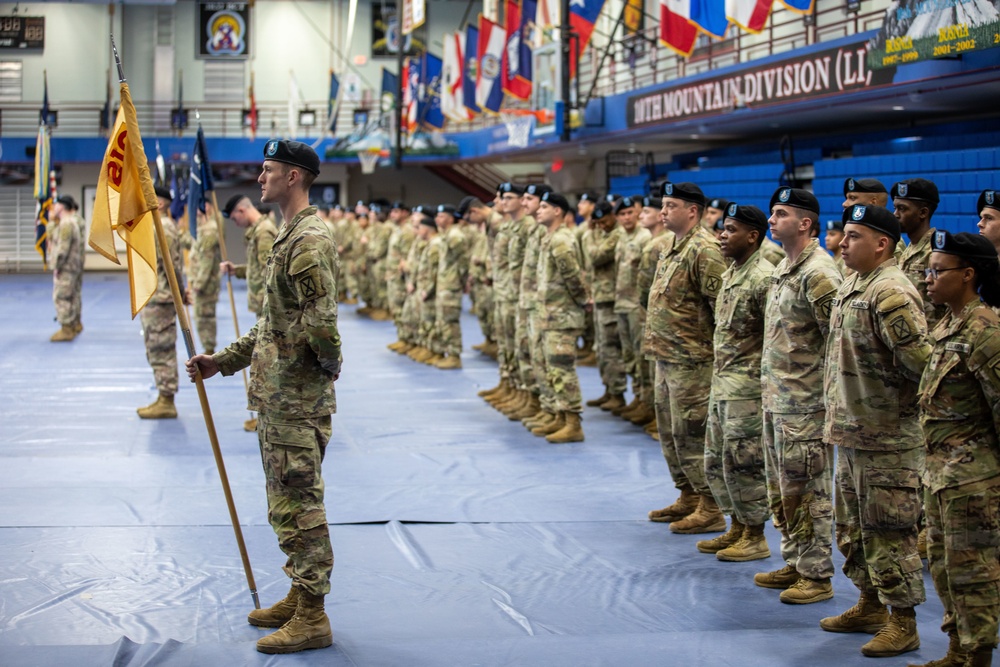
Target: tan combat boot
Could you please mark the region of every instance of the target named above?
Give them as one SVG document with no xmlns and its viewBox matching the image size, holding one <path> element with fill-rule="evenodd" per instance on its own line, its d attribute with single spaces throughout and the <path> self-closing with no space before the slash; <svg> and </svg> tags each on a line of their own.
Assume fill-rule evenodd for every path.
<svg viewBox="0 0 1000 667">
<path fill-rule="evenodd" d="M 73 323 L 72 327 L 75 333 L 78 334 L 82 332 L 84 328 L 81 321 L 77 319 L 77 321 Z"/>
<path fill-rule="evenodd" d="M 677 501 L 670 505 L 662 509 L 649 511 L 648 515 L 649 521 L 660 522 L 670 522 L 682 519 L 695 511 L 699 503 L 700 496 L 695 493 L 690 486 L 686 486 L 680 488 L 681 494 Z"/>
<path fill-rule="evenodd" d="M 794 566 L 787 564 L 785 566 L 777 570 L 769 572 L 758 573 L 754 575 L 754 582 L 756 586 L 773 589 L 786 589 L 795 584 L 801 578 Z"/>
<path fill-rule="evenodd" d="M 781 593 L 778 598 L 782 603 L 791 604 L 809 604 L 831 599 L 834 593 L 830 579 L 812 579 L 805 577 L 800 577 L 798 581 Z"/>
<path fill-rule="evenodd" d="M 854 632 L 874 634 L 883 628 L 888 622 L 890 617 L 887 609 L 879 600 L 876 592 L 862 592 L 856 605 L 837 616 L 821 619 L 820 626 L 823 630 L 830 632 Z"/>
<path fill-rule="evenodd" d="M 948 633 L 949 635 L 949 645 L 947 653 L 943 658 L 920 664 L 910 664 L 906 667 L 966 667 L 971 664 L 976 664 L 969 662 L 972 655 L 962 649 L 957 632 L 952 631 Z M 985 662 L 984 665 L 990 665 L 990 662 Z"/>
<path fill-rule="evenodd" d="M 757 525 L 747 525 L 742 536 L 732 545 L 722 550 L 718 551 L 716 555 L 718 560 L 729 562 L 746 562 L 770 557 L 771 553 L 764 534 L 764 524 Z"/>
<path fill-rule="evenodd" d="M 76 336 L 74 329 L 70 326 L 63 325 L 61 328 L 50 337 L 50 342 L 68 342 L 74 340 Z"/>
<path fill-rule="evenodd" d="M 658 425 L 654 417 L 653 421 L 646 424 L 644 430 L 653 440 L 659 441 Z"/>
<path fill-rule="evenodd" d="M 369 314 L 370 318 L 376 321 L 386 321 L 392 319 L 392 317 L 390 313 L 384 309 L 380 308 L 377 308 L 370 311 Z"/>
<path fill-rule="evenodd" d="M 402 340 L 398 340 L 394 342 L 387 345 L 387 349 L 395 352 L 399 350 L 404 344 Z"/>
<path fill-rule="evenodd" d="M 539 396 L 529 391 L 527 400 L 521 408 L 515 411 L 508 413 L 508 418 L 512 421 L 520 421 L 526 418 L 531 417 L 538 413 L 541 409 Z"/>
<path fill-rule="evenodd" d="M 443 355 L 436 353 L 431 356 L 422 360 L 422 364 L 423 363 L 430 366 L 436 366 L 439 362 L 443 361 L 445 357 Z"/>
<path fill-rule="evenodd" d="M 671 523 L 670 530 L 675 533 L 682 534 L 698 534 L 712 532 L 721 532 L 726 530 L 725 518 L 719 509 L 717 503 L 711 495 L 702 495 L 696 511 L 684 518 Z"/>
<path fill-rule="evenodd" d="M 580 414 L 575 412 L 563 412 L 564 424 L 562 428 L 547 436 L 546 440 L 551 443 L 559 444 L 584 441 L 584 433 L 582 427 Z"/>
<path fill-rule="evenodd" d="M 505 385 L 504 379 L 501 379 L 497 386 L 477 392 L 477 395 L 485 399 L 488 398 L 501 391 Z"/>
<path fill-rule="evenodd" d="M 991 667 L 992 663 L 992 656 L 994 649 L 991 647 L 983 647 L 977 649 L 970 654 L 966 663 L 965 662 L 965 667 Z"/>
<path fill-rule="evenodd" d="M 599 407 L 603 403 L 611 398 L 611 395 L 606 387 L 603 395 L 597 398 L 586 401 L 586 406 L 591 407 Z"/>
<path fill-rule="evenodd" d="M 272 628 L 279 628 L 293 617 L 297 608 L 299 596 L 299 589 L 292 585 L 286 597 L 268 608 L 252 610 L 247 618 L 249 624 L 259 627 Z"/>
<path fill-rule="evenodd" d="M 598 361 L 596 353 L 592 349 L 588 353 L 578 359 L 576 363 L 577 366 L 595 367 Z"/>
<path fill-rule="evenodd" d="M 722 535 L 706 540 L 701 540 L 696 543 L 696 547 L 700 553 L 714 554 L 736 543 L 743 535 L 745 527 L 734 515 L 731 521 L 731 525 L 729 531 Z"/>
<path fill-rule="evenodd" d="M 397 354 L 406 355 L 416 346 L 413 343 L 402 341 L 402 345 L 396 350 Z"/>
<path fill-rule="evenodd" d="M 301 590 L 294 616 L 276 632 L 257 641 L 257 650 L 262 653 L 277 654 L 291 653 L 309 649 L 323 648 L 332 645 L 333 639 L 329 620 L 324 610 L 324 596 L 311 594 Z"/>
<path fill-rule="evenodd" d="M 257 418 L 252 418 L 244 421 L 244 430 L 248 432 L 253 432 L 257 430 Z"/>
<path fill-rule="evenodd" d="M 622 394 L 613 394 L 605 401 L 598 406 L 602 410 L 611 412 L 616 408 L 624 407 L 626 404 Z"/>
<path fill-rule="evenodd" d="M 542 424 L 530 430 L 532 434 L 541 437 L 545 437 L 562 429 L 565 424 L 565 418 L 564 413 L 560 412 L 558 413 L 554 413 L 550 419 Z"/>
<path fill-rule="evenodd" d="M 505 379 L 501 384 L 498 390 L 486 397 L 485 396 L 487 403 L 494 407 L 500 403 L 506 401 L 512 396 L 513 388 Z"/>
<path fill-rule="evenodd" d="M 167 394 L 161 392 L 155 401 L 149 405 L 137 409 L 138 416 L 143 419 L 167 419 L 178 418 L 173 395 Z"/>
<path fill-rule="evenodd" d="M 435 364 L 436 368 L 446 370 L 461 369 L 462 367 L 461 359 L 456 355 L 448 355 L 442 360 Z"/>
<path fill-rule="evenodd" d="M 525 427 L 531 432 L 534 433 L 535 429 L 543 427 L 549 424 L 556 419 L 556 414 L 551 412 L 547 412 L 543 410 L 534 417 L 524 422 Z"/>
<path fill-rule="evenodd" d="M 500 412 L 508 417 L 512 414 L 521 410 L 529 403 L 531 394 L 528 390 L 518 389 L 512 398 L 497 407 Z"/>
<path fill-rule="evenodd" d="M 502 413 L 515 402 L 519 402 L 522 398 L 520 391 L 513 384 L 509 384 L 505 392 L 499 395 L 495 398 L 488 401 L 496 410 Z"/>
<path fill-rule="evenodd" d="M 624 417 L 624 414 L 628 412 L 633 410 L 638 407 L 640 402 L 638 397 L 634 397 L 632 401 L 628 404 L 612 408 L 610 410 L 613 415 L 621 417 Z"/>
<path fill-rule="evenodd" d="M 907 608 L 893 607 L 888 621 L 871 640 L 862 646 L 861 653 L 870 657 L 889 657 L 915 650 L 920 647 L 920 641 L 916 623 L 915 608 L 911 607 Z"/>
<path fill-rule="evenodd" d="M 640 402 L 639 408 L 630 412 L 626 419 L 630 422 L 638 426 L 643 426 L 655 420 L 655 413 L 652 407 L 644 402 Z"/>
</svg>

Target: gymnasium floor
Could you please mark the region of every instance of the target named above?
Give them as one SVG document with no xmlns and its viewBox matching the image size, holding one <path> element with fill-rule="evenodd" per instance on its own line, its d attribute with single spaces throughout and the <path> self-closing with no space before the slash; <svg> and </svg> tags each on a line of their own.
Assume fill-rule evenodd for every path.
<svg viewBox="0 0 1000 667">
<path fill-rule="evenodd" d="M 896 658 L 869 660 L 858 649 L 870 636 L 824 633 L 817 621 L 855 604 L 856 590 L 838 571 L 834 600 L 802 607 L 779 604 L 776 591 L 754 587 L 751 574 L 780 567 L 779 558 L 733 565 L 695 551 L 696 536 L 681 536 L 645 519 L 647 510 L 664 506 L 677 497 L 657 444 L 638 429 L 595 408 L 585 410 L 586 443 L 550 446 L 488 407 L 475 391 L 496 384 L 496 364 L 470 350 L 461 371 L 438 371 L 386 351 L 394 336 L 392 324 L 361 319 L 347 306 L 340 313 L 345 361 L 324 475 L 336 562 L 327 609 L 336 636 L 334 648 L 288 656 L 264 656 L 253 648 L 262 631 L 244 622 L 252 605 L 194 387 L 182 378 L 177 420 L 141 421 L 134 410 L 156 396 L 137 321 L 129 320 L 127 282 L 122 274 L 87 274 L 83 297 L 85 331 L 72 343 L 55 345 L 50 275 L 0 275 L 0 578 L 0 664 L 5 667 L 137 665 L 705 665 L 795 666 L 900 665 L 942 657 L 948 644 L 939 627 L 942 608 L 927 577 L 928 602 L 917 610 L 922 649 Z M 244 432 L 245 390 L 239 376 L 210 379 L 206 386 L 262 604 L 272 604 L 288 590 L 281 554 L 267 520 L 257 436 Z M 224 292 L 218 308 L 220 344 L 233 339 L 232 315 Z M 585 398 L 601 393 L 595 368 L 580 369 Z M 466 348 L 482 340 L 477 324 L 468 314 L 463 321 Z M 243 329 L 250 323 L 242 283 L 235 284 Z M 767 528 L 772 552 L 778 551 L 777 533 Z"/>
</svg>

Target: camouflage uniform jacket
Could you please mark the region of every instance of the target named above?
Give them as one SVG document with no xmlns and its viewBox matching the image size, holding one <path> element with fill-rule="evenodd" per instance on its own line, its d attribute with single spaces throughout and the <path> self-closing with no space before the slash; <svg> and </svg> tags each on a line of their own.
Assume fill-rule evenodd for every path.
<svg viewBox="0 0 1000 667">
<path fill-rule="evenodd" d="M 416 232 L 409 223 L 404 221 L 401 225 L 395 226 L 390 235 L 388 243 L 386 273 L 386 280 L 397 282 L 403 280 L 404 276 L 399 264 L 406 259 L 416 236 Z"/>
<path fill-rule="evenodd" d="M 700 225 L 695 225 L 684 237 L 677 239 L 671 248 L 660 255 L 653 284 L 650 289 L 646 327 L 642 351 L 650 357 L 665 362 L 683 364 L 711 363 L 713 359 L 712 339 L 714 331 L 714 307 L 726 267 L 719 249 L 718 241 Z"/>
<path fill-rule="evenodd" d="M 337 286 L 335 280 L 339 268 L 333 240 L 325 223 L 317 216 L 315 207 L 307 207 L 283 225 L 275 241 L 266 271 L 266 292 L 261 317 L 249 332 L 214 357 L 223 375 L 230 375 L 250 365 L 248 408 L 273 416 L 299 419 L 320 417 L 336 412 L 334 378 L 341 368 L 341 341 L 337 326 Z"/>
<path fill-rule="evenodd" d="M 838 446 L 871 451 L 900 451 L 922 446 L 922 439 L 918 419 L 917 384 L 926 365 L 930 351 L 920 295 L 897 266 L 893 258 L 864 275 L 856 274 L 842 284 L 833 303 L 830 319 L 830 334 L 827 343 L 824 389 L 826 397 L 825 441 Z"/>
<path fill-rule="evenodd" d="M 817 240 L 811 240 L 792 264 L 787 257 L 779 263 L 772 273 L 765 314 L 764 344 L 761 365 L 762 405 L 764 410 L 776 414 L 806 414 L 824 411 L 823 385 L 826 343 L 830 328 L 830 312 L 841 279 L 831 257 L 819 247 Z"/>
<path fill-rule="evenodd" d="M 576 240 L 582 251 L 584 247 L 584 239 L 587 234 L 593 227 L 589 220 L 584 220 L 571 230 L 574 234 Z"/>
<path fill-rule="evenodd" d="M 591 287 L 594 300 L 596 304 L 608 304 L 614 302 L 615 296 L 616 270 L 615 265 L 615 250 L 619 240 L 624 232 L 621 227 L 616 226 L 609 233 L 595 226 L 590 233 L 589 258 L 592 269 Z"/>
<path fill-rule="evenodd" d="M 184 291 L 183 259 L 181 239 L 176 223 L 168 216 L 163 216 L 161 220 L 164 233 L 168 244 L 170 255 L 177 277 L 179 288 Z M 161 251 L 158 241 L 156 245 L 157 253 L 157 288 L 150 300 L 151 303 L 166 304 L 173 304 L 174 300 L 161 255 Z"/>
<path fill-rule="evenodd" d="M 933 492 L 1000 476 L 1000 336 L 1000 321 L 994 312 L 978 300 L 972 300 L 957 318 L 948 312 L 930 335 L 933 351 L 920 383 L 919 398 L 921 413 L 920 421 L 928 454 L 922 482 Z"/>
<path fill-rule="evenodd" d="M 760 371 L 764 329 L 764 317 L 773 266 L 758 248 L 742 266 L 730 265 L 723 275 L 723 283 L 717 297 L 715 310 L 714 359 L 712 382 L 712 395 L 715 400 L 734 400 L 761 399 Z"/>
<path fill-rule="evenodd" d="M 438 236 L 441 240 L 441 246 L 437 269 L 438 273 L 436 281 L 437 298 L 442 303 L 448 306 L 460 306 L 467 276 L 466 271 L 467 263 L 467 239 L 466 232 L 456 224 Z"/>
<path fill-rule="evenodd" d="M 659 234 L 651 238 L 644 246 L 636 278 L 637 286 L 636 288 L 640 306 L 645 310 L 649 297 L 649 292 L 656 274 L 656 270 L 660 255 L 670 250 L 675 242 L 675 235 L 668 230 L 664 230 Z"/>
<path fill-rule="evenodd" d="M 536 310 L 540 305 L 538 299 L 539 267 L 540 247 L 542 240 L 547 234 L 546 228 L 536 222 L 533 228 L 529 228 L 527 240 L 525 244 L 524 257 L 519 291 L 518 308 L 525 310 Z"/>
<path fill-rule="evenodd" d="M 73 216 L 68 215 L 59 220 L 53 236 L 57 240 L 54 244 L 54 270 L 61 273 L 74 274 L 81 272 L 83 268 L 82 255 L 80 251 L 83 244 L 78 225 Z"/>
<path fill-rule="evenodd" d="M 249 310 L 255 313 L 260 313 L 263 306 L 266 267 L 278 231 L 273 222 L 267 216 L 261 216 L 257 223 L 249 227 L 245 233 L 247 244 L 247 264 L 236 266 L 236 276 L 247 280 L 247 298 Z"/>
<path fill-rule="evenodd" d="M 492 280 L 492 251 L 490 233 L 483 231 L 477 231 L 473 238 L 469 253 L 469 276 L 473 284 L 480 285 L 489 285 Z"/>
<path fill-rule="evenodd" d="M 368 243 L 366 250 L 366 257 L 370 263 L 375 263 L 385 259 L 388 251 L 388 245 L 389 237 L 392 232 L 392 225 L 386 222 L 373 222 L 369 227 L 367 231 Z"/>
<path fill-rule="evenodd" d="M 909 244 L 897 259 L 899 269 L 903 272 L 918 291 L 923 301 L 923 308 L 928 330 L 932 330 L 940 319 L 949 311 L 946 305 L 935 305 L 930 299 L 927 292 L 927 281 L 923 271 L 928 267 L 931 253 L 931 241 L 937 229 L 931 228 L 915 243 Z"/>
<path fill-rule="evenodd" d="M 85 264 L 85 255 L 87 244 L 87 233 L 86 222 L 84 218 L 75 211 L 69 218 L 78 226 L 80 242 L 78 247 L 79 263 L 79 271 L 82 272 Z"/>
<path fill-rule="evenodd" d="M 352 260 L 356 258 L 357 252 L 357 226 L 351 222 L 348 218 L 344 217 L 339 220 L 335 225 L 335 229 L 334 238 L 338 245 L 338 250 L 341 259 Z"/>
<path fill-rule="evenodd" d="M 415 287 L 422 301 L 431 303 L 436 298 L 440 259 L 444 252 L 444 241 L 442 235 L 437 235 L 427 241 L 418 261 L 416 273 Z"/>
<path fill-rule="evenodd" d="M 561 226 L 552 233 L 546 233 L 541 242 L 537 269 L 538 273 L 537 302 L 545 317 L 543 328 L 547 330 L 582 330 L 585 325 L 585 306 L 590 297 L 583 274 L 581 252 L 575 236 L 571 230 Z"/>
<path fill-rule="evenodd" d="M 514 223 L 510 220 L 506 220 L 500 225 L 493 243 L 492 254 L 492 266 L 493 272 L 492 276 L 495 300 L 499 302 L 515 302 L 517 298 L 516 292 L 513 290 L 509 264 L 510 241 Z"/>
<path fill-rule="evenodd" d="M 623 229 L 615 251 L 616 278 L 615 285 L 614 313 L 626 313 L 639 309 L 638 274 L 643 248 L 653 238 L 649 230 L 637 225 L 630 235 Z"/>
<path fill-rule="evenodd" d="M 413 286 L 416 292 L 416 278 L 419 268 L 421 259 L 429 242 L 416 236 L 410 248 L 406 258 L 406 276 L 407 284 Z"/>
<path fill-rule="evenodd" d="M 529 232 L 538 225 L 532 216 L 524 216 L 511 224 L 508 248 L 508 255 L 510 282 L 510 293 L 505 295 L 504 301 L 519 303 L 520 284 Z"/>
<path fill-rule="evenodd" d="M 214 220 L 206 220 L 198 227 L 198 235 L 195 240 L 191 257 L 191 273 L 190 284 L 194 291 L 200 294 L 217 294 L 220 290 L 220 274 L 219 265 L 221 261 L 221 250 L 219 242 L 219 228 Z"/>
<path fill-rule="evenodd" d="M 781 246 L 766 236 L 765 235 L 759 251 L 772 266 L 777 266 L 780 261 L 786 257 L 786 254 Z"/>
</svg>

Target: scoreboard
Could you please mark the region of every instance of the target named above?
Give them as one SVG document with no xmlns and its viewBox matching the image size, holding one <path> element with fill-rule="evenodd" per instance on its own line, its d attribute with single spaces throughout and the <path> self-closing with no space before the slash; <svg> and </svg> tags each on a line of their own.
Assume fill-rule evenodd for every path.
<svg viewBox="0 0 1000 667">
<path fill-rule="evenodd" d="M 45 17 L 11 16 L 0 16 L 0 49 L 44 49 Z"/>
</svg>

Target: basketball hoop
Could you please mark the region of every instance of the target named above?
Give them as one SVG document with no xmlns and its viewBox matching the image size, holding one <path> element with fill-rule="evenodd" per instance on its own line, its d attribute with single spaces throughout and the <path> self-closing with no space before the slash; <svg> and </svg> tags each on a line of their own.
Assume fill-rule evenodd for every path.
<svg viewBox="0 0 1000 667">
<path fill-rule="evenodd" d="M 372 147 L 356 152 L 361 165 L 362 174 L 370 174 L 374 173 L 376 167 L 379 159 L 381 156 L 382 150 L 376 147 Z"/>
<path fill-rule="evenodd" d="M 522 148 L 527 147 L 529 143 L 529 139 L 532 128 L 532 123 L 533 115 L 510 113 L 501 113 L 502 119 L 508 133 L 508 143 L 511 147 Z"/>
</svg>

